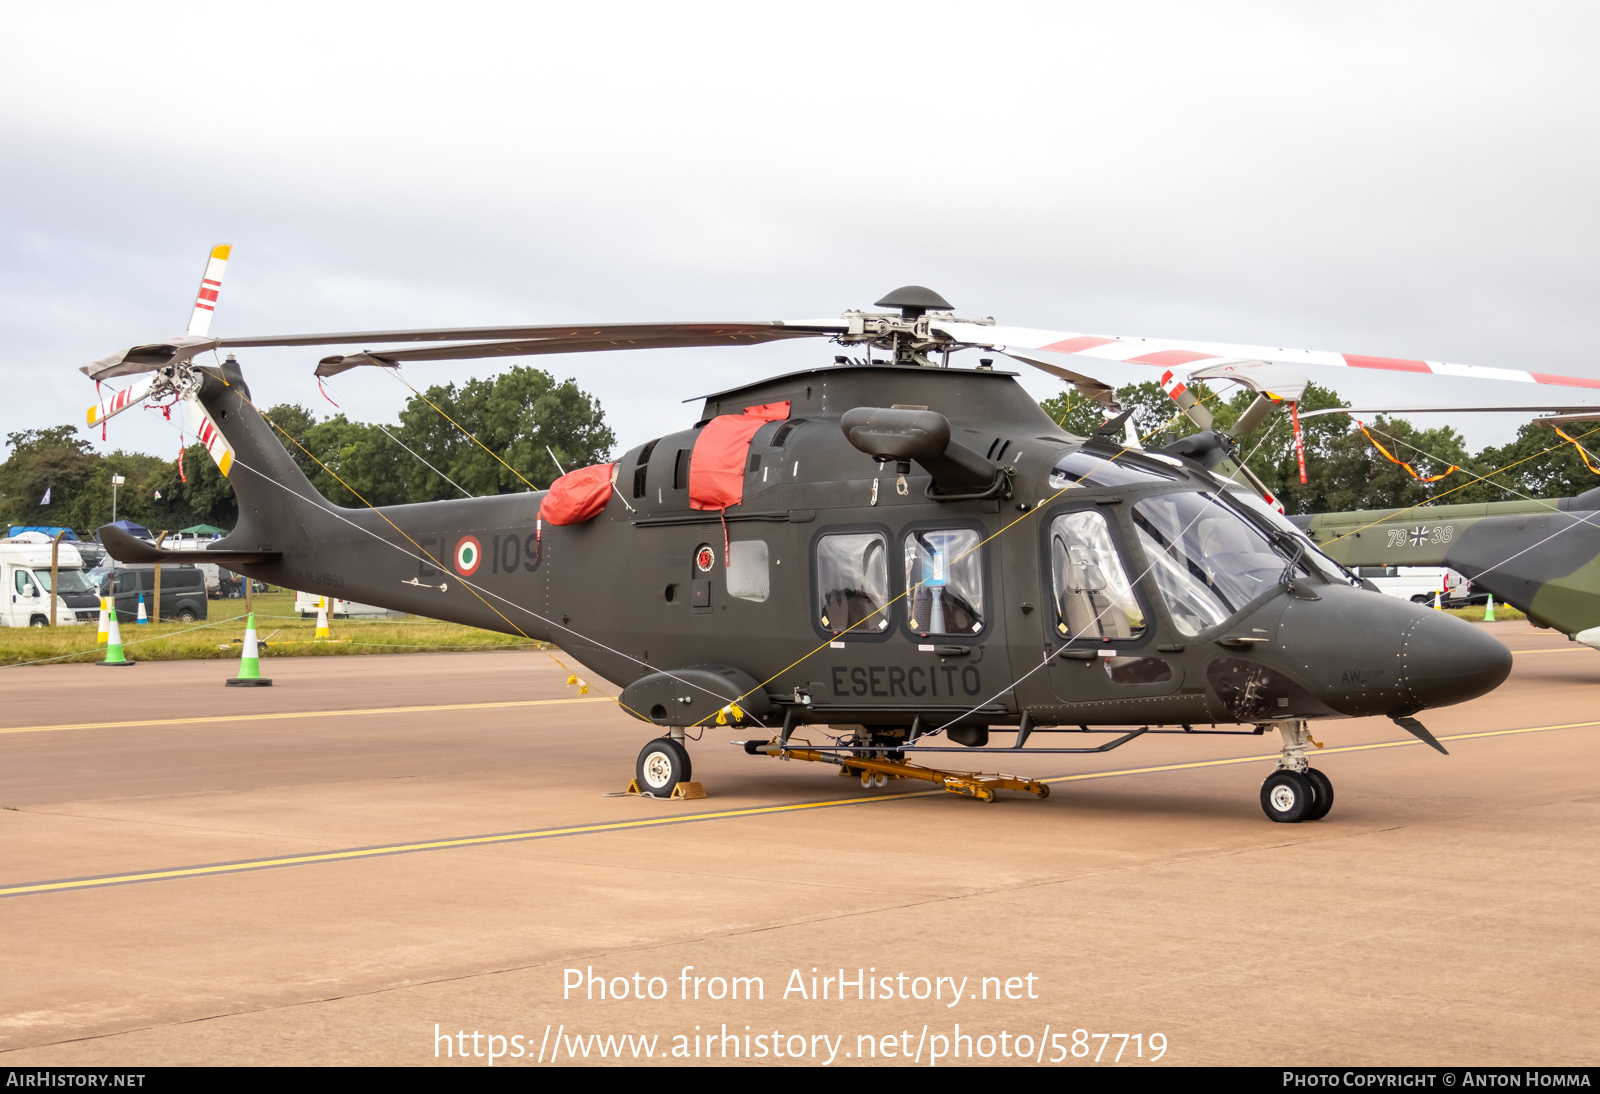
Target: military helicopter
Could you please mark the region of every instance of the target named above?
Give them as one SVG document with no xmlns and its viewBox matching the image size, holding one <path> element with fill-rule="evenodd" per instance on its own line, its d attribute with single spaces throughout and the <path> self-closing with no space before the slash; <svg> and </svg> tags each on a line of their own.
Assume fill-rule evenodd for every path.
<svg viewBox="0 0 1600 1094">
<path fill-rule="evenodd" d="M 1382 359 L 1033 331 L 962 317 L 936 292 L 910 285 L 834 320 L 433 329 L 220 338 L 207 333 L 229 251 L 216 249 L 186 335 L 136 346 L 83 367 L 93 379 L 142 375 L 89 411 L 90 424 L 152 399 L 175 399 L 238 496 L 239 524 L 208 551 L 159 553 L 159 562 L 214 561 L 271 583 L 553 642 L 621 688 L 620 706 L 653 731 L 634 768 L 636 789 L 663 797 L 691 782 L 690 736 L 711 727 L 737 728 L 750 755 L 823 762 L 872 786 L 910 777 L 986 802 L 1008 789 L 1046 796 L 1049 786 L 1027 777 L 944 770 L 927 759 L 960 752 L 985 764 L 1034 755 L 1108 752 L 1146 734 L 1281 733 L 1281 756 L 1260 790 L 1264 812 L 1280 823 L 1324 817 L 1334 802 L 1331 782 L 1308 762 L 1310 720 L 1381 715 L 1443 752 L 1415 714 L 1486 694 L 1510 673 L 1506 647 L 1462 621 L 1366 589 L 1255 493 L 1214 472 L 1281 399 L 1298 398 L 1301 364 L 1387 368 Z M 317 375 L 415 362 L 670 346 L 738 346 L 791 338 L 825 338 L 856 354 L 706 396 L 696 422 L 530 493 L 348 509 L 319 496 L 255 405 L 237 357 L 200 364 L 198 354 L 266 346 L 362 345 L 358 352 L 322 358 Z M 951 354 L 984 349 L 1043 369 L 1108 404 L 1113 388 L 1093 375 L 1097 358 L 1231 377 L 1259 392 L 1236 428 L 1144 451 L 1113 404 L 1093 437 L 1066 434 L 991 356 L 959 368 Z M 158 561 L 155 549 L 107 527 L 101 541 L 120 562 Z"/>
<path fill-rule="evenodd" d="M 1346 567 L 1429 566 L 1447 567 L 1467 577 L 1473 586 L 1522 611 L 1535 626 L 1557 630 L 1576 641 L 1600 650 L 1600 487 L 1569 497 L 1435 505 L 1402 509 L 1349 511 L 1291 518 L 1322 550 Z M 1586 464 L 1599 474 L 1577 438 L 1570 437 L 1561 427 L 1600 421 L 1600 412 L 1572 406 L 1462 407 L 1451 410 L 1558 410 L 1533 422 L 1578 445 Z M 1437 408 L 1356 408 L 1345 411 L 1357 413 L 1433 411 Z"/>
</svg>

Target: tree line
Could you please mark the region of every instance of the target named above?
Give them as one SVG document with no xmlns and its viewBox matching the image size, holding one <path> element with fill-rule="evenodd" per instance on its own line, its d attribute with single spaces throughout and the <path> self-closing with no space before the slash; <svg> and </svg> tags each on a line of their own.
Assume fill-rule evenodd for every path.
<svg viewBox="0 0 1600 1094">
<path fill-rule="evenodd" d="M 324 497 L 344 506 L 380 505 L 506 493 L 546 487 L 559 473 L 547 447 L 567 470 L 607 460 L 615 440 L 597 400 L 569 380 L 559 383 L 544 370 L 516 366 L 494 377 L 433 386 L 408 400 L 396 424 L 360 423 L 339 412 L 321 419 L 299 404 L 278 404 L 264 412 L 292 457 Z M 75 426 L 63 425 L 8 434 L 8 456 L 0 466 L 0 519 L 9 524 L 71 527 L 83 538 L 112 519 L 112 474 L 126 477 L 116 494 L 116 515 L 158 531 L 207 524 L 230 530 L 238 520 L 233 488 L 199 444 L 188 446 L 183 455 L 184 482 L 175 459 L 118 449 L 106 455 L 94 452 Z"/>
<path fill-rule="evenodd" d="M 1446 504 L 1571 496 L 1600 486 L 1600 476 L 1588 469 L 1582 452 L 1550 430 L 1527 422 L 1510 443 L 1469 452 L 1461 435 L 1449 424 L 1423 429 L 1405 420 L 1378 416 L 1364 422 L 1372 437 L 1398 459 L 1410 464 L 1420 478 L 1385 457 L 1347 414 L 1331 414 L 1301 421 L 1308 482 L 1301 484 L 1289 410 L 1286 404 L 1243 441 L 1240 450 L 1250 467 L 1293 515 L 1366 509 L 1404 508 L 1437 500 Z M 1118 389 L 1117 397 L 1148 448 L 1157 448 L 1198 430 L 1155 381 Z M 1104 420 L 1099 404 L 1070 391 L 1040 404 L 1069 433 L 1092 433 Z M 1251 390 L 1236 390 L 1227 398 L 1201 384 L 1189 386 L 1213 413 L 1217 429 L 1230 428 L 1256 396 Z M 1299 405 L 1301 413 L 1338 407 L 1344 403 L 1333 390 L 1309 383 Z M 1592 448 L 1600 441 L 1600 425 L 1579 423 L 1568 430 L 1569 435 Z M 1435 482 L 1422 482 L 1454 466 L 1460 468 Z"/>
</svg>

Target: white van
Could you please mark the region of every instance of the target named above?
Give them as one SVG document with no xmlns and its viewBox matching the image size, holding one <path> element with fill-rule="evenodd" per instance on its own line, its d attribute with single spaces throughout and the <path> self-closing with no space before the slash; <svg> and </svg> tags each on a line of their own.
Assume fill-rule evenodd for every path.
<svg viewBox="0 0 1600 1094">
<path fill-rule="evenodd" d="M 52 548 L 49 538 L 40 533 L 31 532 L 0 540 L 0 580 L 5 598 L 0 603 L 0 625 L 12 627 L 46 626 L 53 613 L 56 626 L 99 620 L 94 588 L 85 576 L 81 557 L 71 542 L 61 542 L 57 556 L 59 590 L 50 590 Z M 89 598 L 96 608 L 74 610 L 63 594 L 68 594 L 81 601 Z M 80 613 L 93 619 L 80 619 Z"/>
<path fill-rule="evenodd" d="M 384 608 L 336 598 L 328 598 L 328 612 L 330 618 L 390 617 L 405 614 L 391 612 Z M 323 598 L 318 595 L 300 591 L 296 591 L 295 610 L 304 618 L 313 618 L 317 613 L 319 605 Z"/>
<path fill-rule="evenodd" d="M 164 550 L 203 550 L 221 536 L 199 535 L 191 533 L 171 533 L 162 541 L 161 546 Z M 215 599 L 221 596 L 221 581 L 219 565 L 212 563 L 196 563 L 197 568 L 203 572 L 207 597 Z"/>
<path fill-rule="evenodd" d="M 1442 593 L 1443 599 L 1447 601 L 1466 598 L 1470 593 L 1470 582 L 1463 575 L 1443 567 L 1408 567 L 1388 565 L 1384 566 L 1361 566 L 1356 569 L 1358 576 L 1369 580 L 1384 593 L 1417 603 L 1432 604 L 1436 592 Z"/>
</svg>

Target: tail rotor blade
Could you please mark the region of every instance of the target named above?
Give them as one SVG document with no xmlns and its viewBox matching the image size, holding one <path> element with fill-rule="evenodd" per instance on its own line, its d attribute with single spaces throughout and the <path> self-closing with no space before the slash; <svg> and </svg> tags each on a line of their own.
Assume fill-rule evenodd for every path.
<svg viewBox="0 0 1600 1094">
<path fill-rule="evenodd" d="M 127 409 L 144 401 L 166 379 L 159 374 L 151 374 L 140 379 L 128 387 L 114 393 L 111 399 L 105 404 L 90 407 L 87 412 L 87 421 L 89 426 L 96 426 Z"/>
<path fill-rule="evenodd" d="M 213 248 L 208 259 L 189 322 L 186 334 L 190 337 L 206 337 L 218 298 L 223 277 L 231 251 L 231 245 L 223 244 Z"/>
</svg>

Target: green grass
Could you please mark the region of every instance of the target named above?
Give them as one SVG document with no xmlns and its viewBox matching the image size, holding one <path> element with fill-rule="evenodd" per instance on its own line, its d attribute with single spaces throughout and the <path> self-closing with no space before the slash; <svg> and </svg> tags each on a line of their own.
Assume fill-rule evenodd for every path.
<svg viewBox="0 0 1600 1094">
<path fill-rule="evenodd" d="M 1484 621 L 1485 611 L 1484 606 L 1471 606 L 1458 609 L 1449 609 L 1447 613 L 1474 622 Z M 1495 616 L 1497 622 L 1525 620 L 1527 615 L 1507 605 L 1496 603 L 1495 608 Z"/>
<path fill-rule="evenodd" d="M 303 619 L 294 612 L 294 592 L 277 590 L 254 597 L 258 637 L 264 642 L 263 657 L 306 656 L 341 656 L 439 651 L 462 651 L 550 648 L 548 644 L 465 626 L 413 617 L 372 620 L 331 620 L 331 640 L 315 640 L 315 619 Z M 141 625 L 118 619 L 126 653 L 130 659 L 154 661 L 239 658 L 246 603 L 242 600 L 210 600 L 206 626 L 171 623 Z M 56 663 L 91 662 L 104 659 L 104 648 L 96 643 L 96 626 L 92 624 L 53 628 L 0 628 L 0 666 L 49 661 Z M 1483 607 L 1452 609 L 1448 613 L 1470 621 L 1483 621 Z M 1506 605 L 1496 605 L 1497 621 L 1525 620 L 1524 614 Z"/>
<path fill-rule="evenodd" d="M 315 639 L 315 618 L 303 619 L 293 611 L 294 592 L 277 590 L 253 598 L 258 637 L 264 644 L 262 657 L 305 656 L 341 656 L 451 650 L 538 649 L 551 647 L 525 638 L 416 617 L 370 620 L 330 620 L 331 639 Z M 245 600 L 210 600 L 206 624 L 163 623 L 141 625 L 118 617 L 125 653 L 132 660 L 238 659 L 245 625 Z M 97 644 L 97 627 L 92 624 L 49 628 L 0 628 L 0 666 L 47 661 L 54 663 L 93 662 L 104 658 L 104 647 Z"/>
</svg>

